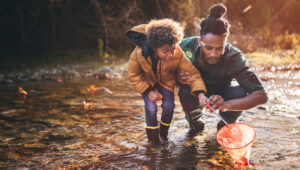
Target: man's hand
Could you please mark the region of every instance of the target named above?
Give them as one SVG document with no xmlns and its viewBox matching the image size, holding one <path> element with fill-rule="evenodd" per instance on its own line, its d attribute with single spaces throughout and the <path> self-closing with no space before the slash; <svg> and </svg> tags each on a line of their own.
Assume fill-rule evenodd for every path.
<svg viewBox="0 0 300 170">
<path fill-rule="evenodd" d="M 155 91 L 150 91 L 148 94 L 149 99 L 153 102 L 155 102 L 159 100 L 162 100 L 163 98 L 163 97 L 159 92 Z"/>
<path fill-rule="evenodd" d="M 186 72 L 181 69 L 180 69 L 177 75 L 177 81 L 182 84 L 187 84 L 188 86 L 188 81 L 191 77 L 189 73 L 190 72 Z"/>
<path fill-rule="evenodd" d="M 201 107 L 205 107 L 208 100 L 208 99 L 205 95 L 204 93 L 200 93 L 198 96 L 199 102 Z"/>
<path fill-rule="evenodd" d="M 221 96 L 217 95 L 213 95 L 209 97 L 207 101 L 207 102 L 214 110 L 218 110 L 218 109 L 223 112 L 227 110 L 228 109 L 227 104 Z"/>
</svg>

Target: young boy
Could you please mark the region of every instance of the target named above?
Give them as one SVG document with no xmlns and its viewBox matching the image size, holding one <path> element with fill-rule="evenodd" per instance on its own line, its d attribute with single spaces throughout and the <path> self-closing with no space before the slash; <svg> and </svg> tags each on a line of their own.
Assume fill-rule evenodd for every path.
<svg viewBox="0 0 300 170">
<path fill-rule="evenodd" d="M 180 24 L 170 19 L 161 19 L 159 20 L 151 20 L 147 25 L 145 24 L 137 26 L 128 31 L 127 35 L 132 42 L 137 46 L 131 54 L 126 73 L 131 83 L 138 92 L 141 93 L 145 103 L 146 125 L 146 131 L 148 139 L 152 148 L 160 148 L 159 134 L 163 141 L 168 141 L 167 137 L 170 124 L 172 120 L 174 108 L 174 89 L 176 82 L 176 73 L 180 70 L 188 72 L 191 76 L 189 83 L 192 95 L 198 96 L 201 106 L 206 100 L 206 90 L 205 85 L 198 71 L 193 65 L 185 56 L 178 44 L 179 44 L 183 37 L 183 29 Z M 157 107 L 156 102 L 162 99 L 162 112 L 160 126 L 158 125 L 157 116 Z"/>
</svg>

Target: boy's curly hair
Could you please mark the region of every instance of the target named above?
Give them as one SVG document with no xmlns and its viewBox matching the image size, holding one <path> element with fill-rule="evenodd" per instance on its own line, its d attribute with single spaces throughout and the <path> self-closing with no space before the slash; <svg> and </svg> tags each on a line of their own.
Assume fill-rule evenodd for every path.
<svg viewBox="0 0 300 170">
<path fill-rule="evenodd" d="M 165 44 L 167 44 L 171 45 L 179 43 L 183 38 L 184 34 L 184 28 L 177 22 L 171 19 L 153 19 L 147 24 L 146 29 L 147 43 L 148 47 L 152 49 L 160 47 Z"/>
</svg>

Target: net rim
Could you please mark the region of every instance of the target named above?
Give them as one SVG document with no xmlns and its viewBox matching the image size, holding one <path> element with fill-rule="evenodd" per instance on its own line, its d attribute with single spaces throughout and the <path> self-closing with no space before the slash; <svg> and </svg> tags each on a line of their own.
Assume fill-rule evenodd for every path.
<svg viewBox="0 0 300 170">
<path fill-rule="evenodd" d="M 222 127 L 218 132 L 216 138 L 217 138 L 217 142 L 223 147 L 226 149 L 239 149 L 247 147 L 247 146 L 253 142 L 256 136 L 256 132 L 254 128 L 250 125 L 245 123 L 233 123 L 229 124 L 228 124 Z M 248 126 L 252 129 L 253 129 L 254 133 L 253 139 L 251 141 L 245 145 L 241 147 L 236 148 L 232 148 L 226 147 L 222 144 L 220 143 L 218 139 L 219 139 L 219 133 L 221 130 L 222 129 L 229 125 L 233 125 L 232 124 L 242 124 Z"/>
</svg>

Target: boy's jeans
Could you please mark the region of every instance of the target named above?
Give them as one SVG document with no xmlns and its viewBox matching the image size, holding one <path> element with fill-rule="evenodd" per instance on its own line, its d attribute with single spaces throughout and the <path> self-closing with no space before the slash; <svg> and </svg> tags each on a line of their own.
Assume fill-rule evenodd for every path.
<svg viewBox="0 0 300 170">
<path fill-rule="evenodd" d="M 160 94 L 161 93 L 163 97 L 161 108 L 162 106 L 162 111 L 161 120 L 163 123 L 170 124 L 172 120 L 175 105 L 174 102 L 174 93 L 168 90 L 163 87 L 158 85 L 157 88 Z M 157 115 L 157 107 L 156 103 L 151 101 L 148 96 L 142 94 L 144 100 L 145 106 L 146 122 L 147 126 L 155 127 L 158 126 Z"/>
<path fill-rule="evenodd" d="M 182 107 L 186 114 L 187 119 L 189 119 L 189 113 L 193 112 L 194 110 L 201 109 L 198 98 L 191 95 L 191 88 L 187 85 L 182 85 L 178 93 Z M 224 101 L 245 97 L 247 93 L 242 87 L 238 86 L 225 86 L 225 87 L 212 91 L 208 91 L 207 97 L 211 96 L 212 95 L 219 95 L 223 97 Z M 223 119 L 229 123 L 232 123 L 237 122 L 242 112 L 243 111 L 228 111 L 224 112 L 220 112 L 220 116 L 221 115 Z M 221 121 L 218 125 L 218 129 L 222 127 L 223 126 L 224 126 Z M 200 118 L 202 116 L 202 112 L 201 114 L 197 116 Z"/>
</svg>

